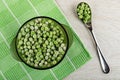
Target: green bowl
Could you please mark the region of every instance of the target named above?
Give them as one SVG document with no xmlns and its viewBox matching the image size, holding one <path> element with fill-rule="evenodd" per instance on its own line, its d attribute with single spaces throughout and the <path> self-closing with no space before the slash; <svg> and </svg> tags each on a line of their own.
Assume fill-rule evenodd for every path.
<svg viewBox="0 0 120 80">
<path fill-rule="evenodd" d="M 33 68 L 38 69 L 48 69 L 53 67 L 57 65 L 62 61 L 65 56 L 65 55 L 67 52 L 69 44 L 69 40 L 67 32 L 63 26 L 59 22 L 52 18 L 43 16 L 38 16 L 40 17 L 35 17 L 25 22 L 18 31 L 15 41 L 15 43 L 16 51 L 20 59 L 27 65 Z"/>
</svg>

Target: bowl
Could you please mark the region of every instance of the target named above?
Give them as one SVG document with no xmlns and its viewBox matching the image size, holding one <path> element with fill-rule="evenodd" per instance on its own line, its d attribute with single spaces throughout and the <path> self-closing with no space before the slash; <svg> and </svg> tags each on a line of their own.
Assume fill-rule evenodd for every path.
<svg viewBox="0 0 120 80">
<path fill-rule="evenodd" d="M 40 17 L 35 17 L 30 19 L 23 24 L 18 31 L 17 36 L 16 34 L 15 45 L 16 51 L 19 57 L 24 63 L 30 67 L 37 69 L 43 70 L 41 69 L 47 69 L 55 67 L 57 65 L 62 61 L 66 54 L 68 50 L 69 42 L 69 40 L 67 32 L 63 26 L 56 20 L 52 18 L 44 16 L 38 16 Z"/>
</svg>

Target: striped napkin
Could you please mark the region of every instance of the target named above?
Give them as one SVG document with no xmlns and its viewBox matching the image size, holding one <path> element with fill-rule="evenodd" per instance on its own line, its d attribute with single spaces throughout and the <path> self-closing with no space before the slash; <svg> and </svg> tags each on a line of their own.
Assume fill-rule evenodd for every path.
<svg viewBox="0 0 120 80">
<path fill-rule="evenodd" d="M 0 80 L 61 80 L 77 69 L 91 59 L 91 58 L 87 51 L 84 47 L 83 45 L 76 34 L 75 33 L 70 26 L 65 17 L 58 7 L 57 2 L 56 4 L 54 0 L 0 0 Z M 54 18 L 62 24 L 67 25 L 66 27 L 69 27 L 72 31 L 73 37 L 73 41 L 71 47 L 70 46 L 66 56 L 65 57 L 62 62 L 53 68 L 45 70 L 39 70 L 33 69 L 29 67 L 19 60 L 18 60 L 13 56 L 15 56 L 14 45 L 14 39 L 16 35 L 18 30 L 23 23 L 29 19 L 36 16 L 46 16 Z"/>
</svg>

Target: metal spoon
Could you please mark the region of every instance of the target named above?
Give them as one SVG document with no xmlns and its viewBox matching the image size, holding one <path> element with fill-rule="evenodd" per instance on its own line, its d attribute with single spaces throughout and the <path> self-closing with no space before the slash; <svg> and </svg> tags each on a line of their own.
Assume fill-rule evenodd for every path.
<svg viewBox="0 0 120 80">
<path fill-rule="evenodd" d="M 110 69 L 106 61 L 103 56 L 101 51 L 98 45 L 98 42 L 97 42 L 94 34 L 93 31 L 91 19 L 92 14 L 91 11 L 90 7 L 87 3 L 83 2 L 82 2 L 78 4 L 77 8 L 77 12 L 78 16 L 85 25 L 89 30 L 92 36 L 96 46 L 96 51 L 97 49 L 98 56 L 102 70 L 104 73 L 109 73 Z"/>
</svg>

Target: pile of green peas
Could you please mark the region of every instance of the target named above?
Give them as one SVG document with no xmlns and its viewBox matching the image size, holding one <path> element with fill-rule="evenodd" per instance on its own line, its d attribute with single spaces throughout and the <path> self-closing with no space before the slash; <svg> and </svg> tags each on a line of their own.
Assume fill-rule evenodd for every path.
<svg viewBox="0 0 120 80">
<path fill-rule="evenodd" d="M 53 20 L 49 18 L 44 18 L 45 17 L 41 18 L 36 18 L 29 21 L 22 26 L 17 35 L 16 41 L 16 45 L 18 54 L 23 61 L 30 66 L 34 67 L 35 68 L 48 68 L 53 66 L 57 64 L 63 57 L 65 53 L 67 48 L 67 43 L 65 42 L 67 42 L 65 38 L 66 38 L 66 35 L 59 24 Z"/>
<path fill-rule="evenodd" d="M 77 7 L 77 13 L 79 17 L 84 23 L 88 23 L 91 19 L 91 11 L 89 5 L 84 2 L 81 2 Z"/>
</svg>

